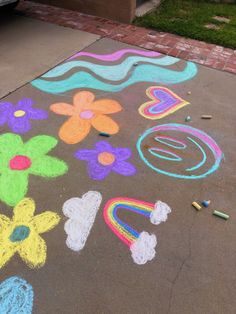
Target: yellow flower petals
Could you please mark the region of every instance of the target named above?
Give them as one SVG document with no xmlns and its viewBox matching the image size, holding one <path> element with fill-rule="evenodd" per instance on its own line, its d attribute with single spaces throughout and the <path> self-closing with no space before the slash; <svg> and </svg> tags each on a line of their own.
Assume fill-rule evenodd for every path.
<svg viewBox="0 0 236 314">
<path fill-rule="evenodd" d="M 15 252 L 14 245 L 12 245 L 8 242 L 4 243 L 4 241 L 0 241 L 0 268 L 2 268 L 10 259 L 14 254 Z"/>
<path fill-rule="evenodd" d="M 24 198 L 15 206 L 14 211 L 13 209 L 14 215 L 13 220 L 16 222 L 23 222 L 27 223 L 28 222 L 32 219 L 35 209 L 35 203 L 33 199 L 29 198 Z"/>
<path fill-rule="evenodd" d="M 33 232 L 32 232 L 31 236 L 27 239 L 23 241 L 21 245 L 19 245 L 18 250 L 17 250 L 20 256 L 30 268 L 37 268 L 41 267 L 45 264 L 47 247 L 45 242 L 37 233 Z"/>
<path fill-rule="evenodd" d="M 0 214 L 0 230 L 3 229 L 7 228 L 11 223 L 11 221 L 7 216 Z"/>
<path fill-rule="evenodd" d="M 38 234 L 46 232 L 52 229 L 58 224 L 60 220 L 60 216 L 57 213 L 49 211 L 47 211 L 34 217 L 32 223 L 34 227 L 35 230 Z"/>
<path fill-rule="evenodd" d="M 0 269 L 10 260 L 13 255 L 17 252 L 25 263 L 32 268 L 40 267 L 45 265 L 47 248 L 45 241 L 39 234 L 46 232 L 54 228 L 60 222 L 60 217 L 56 212 L 47 211 L 35 216 L 33 216 L 35 209 L 35 203 L 33 199 L 29 198 L 25 198 L 16 205 L 13 211 L 14 213 L 12 221 L 6 216 L 0 214 Z"/>
</svg>

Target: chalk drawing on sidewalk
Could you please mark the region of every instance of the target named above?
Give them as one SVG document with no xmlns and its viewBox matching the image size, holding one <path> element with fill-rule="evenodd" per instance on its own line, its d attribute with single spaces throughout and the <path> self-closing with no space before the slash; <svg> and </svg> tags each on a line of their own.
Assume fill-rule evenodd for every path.
<svg viewBox="0 0 236 314">
<path fill-rule="evenodd" d="M 171 208 L 165 203 L 158 201 L 154 204 L 130 198 L 122 197 L 118 197 L 109 200 L 106 204 L 103 211 L 104 217 L 105 222 L 117 237 L 125 244 L 129 247 L 134 263 L 141 265 L 151 260 L 155 257 L 156 253 L 156 249 L 157 241 L 156 236 L 145 231 L 139 232 L 134 229 L 129 225 L 121 220 L 118 216 L 118 211 L 122 210 L 126 210 L 141 215 L 150 220 L 151 223 L 157 225 L 167 220 L 167 216 L 171 213 Z"/>
<path fill-rule="evenodd" d="M 56 78 L 65 74 L 70 71 L 81 67 L 85 68 L 94 73 L 102 79 L 108 80 L 116 82 L 124 79 L 129 73 L 132 69 L 133 66 L 138 64 L 139 62 L 152 64 L 155 65 L 168 66 L 174 64 L 180 60 L 173 57 L 167 56 L 159 58 L 149 58 L 143 57 L 131 56 L 126 59 L 119 64 L 111 65 L 102 65 L 84 61 L 70 61 L 62 64 L 54 68 L 42 76 L 42 78 Z"/>
<path fill-rule="evenodd" d="M 68 61 L 54 68 L 40 78 L 36 79 L 31 82 L 32 86 L 42 91 L 53 94 L 63 93 L 78 88 L 94 89 L 109 92 L 118 92 L 134 84 L 142 82 L 147 82 L 159 84 L 177 84 L 193 78 L 197 73 L 197 66 L 191 62 L 186 62 L 186 67 L 182 70 L 174 70 L 166 67 L 176 63 L 180 60 L 169 56 L 160 57 L 160 55 L 154 52 L 141 51 L 130 49 L 122 49 L 107 55 L 99 55 L 85 52 L 81 52 L 71 58 L 83 56 L 91 57 L 101 61 L 110 62 L 118 60 L 128 52 L 136 54 L 135 56 L 130 56 L 126 57 L 118 64 L 99 64 L 81 60 L 73 61 Z M 70 74 L 73 69 L 74 73 Z"/>
<path fill-rule="evenodd" d="M 51 211 L 46 211 L 38 215 L 34 216 L 35 208 L 35 203 L 33 199 L 25 198 L 17 204 L 13 210 L 14 215 L 11 221 L 7 216 L 0 214 L 0 268 L 2 268 L 17 252 L 24 262 L 31 268 L 38 268 L 43 266 L 46 262 L 47 248 L 45 241 L 40 235 L 40 234 L 51 230 L 59 223 L 60 219 L 59 215 Z"/>
<path fill-rule="evenodd" d="M 17 104 L 15 105 L 9 102 L 0 102 L 0 126 L 7 124 L 8 126 L 14 133 L 23 134 L 31 130 L 31 124 L 30 120 L 43 120 L 48 118 L 48 112 L 42 109 L 37 108 L 33 108 L 33 100 L 29 98 L 24 98 L 19 100 Z"/>
<path fill-rule="evenodd" d="M 144 117 L 148 119 L 157 120 L 155 119 L 160 119 L 173 113 L 183 107 L 189 104 L 190 103 L 186 101 L 181 98 L 176 94 L 169 89 L 165 87 L 159 86 L 151 86 L 153 87 L 149 87 L 146 91 L 147 96 L 151 99 L 150 101 L 146 102 L 139 107 L 139 113 Z"/>
<path fill-rule="evenodd" d="M 24 198 L 27 193 L 29 177 L 31 175 L 39 176 L 49 178 L 53 178 L 65 174 L 68 169 L 67 164 L 63 161 L 55 157 L 46 154 L 55 147 L 58 142 L 56 138 L 46 135 L 39 135 L 31 138 L 26 142 L 24 143 L 20 135 L 10 133 L 0 134 L 0 154 L 1 158 L 0 177 L 0 200 L 11 206 L 15 206 L 18 202 Z"/>
<path fill-rule="evenodd" d="M 108 115 L 116 113 L 122 110 L 121 105 L 117 101 L 110 99 L 103 99 L 95 100 L 95 96 L 92 92 L 86 91 L 82 91 L 75 94 L 73 98 L 73 105 L 65 103 L 56 103 L 51 105 L 50 108 L 54 113 L 62 115 L 68 116 L 69 118 L 61 127 L 59 131 L 59 136 L 65 143 L 70 144 L 75 144 L 83 140 L 89 133 L 92 127 L 93 127 L 100 132 L 103 132 L 111 134 L 115 134 L 119 132 L 119 127 L 117 123 L 108 116 Z"/>
<path fill-rule="evenodd" d="M 127 48 L 125 48 L 109 54 L 97 54 L 89 52 L 82 51 L 75 54 L 68 59 L 69 60 L 71 60 L 80 57 L 87 57 L 92 58 L 103 61 L 110 62 L 116 61 L 122 58 L 124 55 L 129 54 L 134 54 L 143 56 L 148 57 L 157 57 L 161 56 L 161 54 L 157 52 L 145 50 L 133 49 Z"/>
<path fill-rule="evenodd" d="M 201 179 L 211 174 L 218 169 L 223 157 L 223 153 L 217 143 L 206 133 L 195 128 L 186 125 L 170 123 L 172 124 L 168 124 L 158 125 L 145 131 L 140 137 L 137 142 L 137 149 L 143 162 L 152 169 L 157 172 L 171 177 L 185 179 Z M 163 145 L 172 148 L 172 150 L 162 149 Z M 152 140 L 150 145 L 145 144 L 145 140 L 149 141 Z M 185 140 L 180 139 L 184 136 Z M 168 136 L 170 132 L 172 136 Z M 162 159 L 165 162 L 161 163 Z M 215 160 L 213 162 L 211 157 Z M 177 151 L 173 151 L 174 148 Z"/>
<path fill-rule="evenodd" d="M 67 235 L 66 245 L 72 250 L 77 251 L 81 251 L 84 247 L 93 225 L 102 200 L 102 196 L 99 192 L 95 191 L 89 191 L 80 198 L 76 197 L 70 199 L 65 202 L 63 206 L 63 212 L 65 216 L 69 218 L 65 224 L 64 229 Z"/>
<path fill-rule="evenodd" d="M 16 276 L 13 276 L 3 281 L 0 285 L 0 314 L 30 314 L 32 313 L 34 293 L 32 286 L 28 282 L 21 278 Z"/>
<path fill-rule="evenodd" d="M 120 175 L 127 176 L 133 176 L 136 172 L 136 168 L 130 162 L 126 161 L 131 157 L 132 153 L 131 149 L 127 148 L 121 148 L 113 147 L 109 142 L 105 141 L 98 141 L 93 149 L 80 149 L 75 153 L 75 157 L 80 160 L 83 160 L 87 162 L 87 169 L 89 177 L 94 180 L 104 180 L 112 171 Z"/>
</svg>

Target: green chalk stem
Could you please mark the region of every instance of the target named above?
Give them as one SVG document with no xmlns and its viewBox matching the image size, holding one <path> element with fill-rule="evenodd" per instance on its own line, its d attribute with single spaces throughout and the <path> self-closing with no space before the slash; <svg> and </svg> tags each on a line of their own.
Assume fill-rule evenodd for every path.
<svg viewBox="0 0 236 314">
<path fill-rule="evenodd" d="M 215 210 L 214 209 L 213 215 L 217 216 L 226 220 L 229 219 L 229 215 L 225 213 Z"/>
</svg>

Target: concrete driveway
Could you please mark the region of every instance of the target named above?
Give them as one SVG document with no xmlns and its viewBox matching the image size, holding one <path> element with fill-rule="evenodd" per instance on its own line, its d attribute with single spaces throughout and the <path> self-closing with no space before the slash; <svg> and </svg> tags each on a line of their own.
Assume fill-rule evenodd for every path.
<svg viewBox="0 0 236 314">
<path fill-rule="evenodd" d="M 0 16 L 0 30 L 1 34 L 0 57 L 0 75 L 2 79 L 0 89 L 0 97 L 3 97 L 46 71 L 50 68 L 63 61 L 70 55 L 81 49 L 86 47 L 98 39 L 99 36 L 58 26 L 17 15 L 8 15 L 4 16 Z"/>
<path fill-rule="evenodd" d="M 1 215 L 0 246 L 1 283 L 0 292 L 7 301 L 3 304 L 0 297 L 0 309 L 18 311 L 22 303 L 30 314 L 33 305 L 33 313 L 147 313 L 210 314 L 235 313 L 236 266 L 235 228 L 236 220 L 234 212 L 235 196 L 235 127 L 236 113 L 234 109 L 236 77 L 232 75 L 106 39 L 99 39 L 95 36 L 17 17 L 13 24 L 2 25 L 5 41 L 1 53 L 1 63 L 8 69 L 2 73 L 1 94 L 13 93 L 1 99 L 0 116 L 1 125 L 0 148 L 2 158 L 0 184 L 1 214 L 12 219 L 14 209 L 15 220 L 11 222 Z M 29 32 L 22 47 L 14 45 L 14 33 L 19 43 L 19 32 L 24 33 L 22 28 Z M 211 200 L 209 207 L 197 210 L 191 206 L 193 201 L 200 203 L 204 200 Z M 216 210 L 227 213 L 230 217 L 227 221 L 211 214 Z M 23 57 L 26 47 L 34 47 L 40 54 L 33 53 Z M 23 198 L 32 198 L 37 206 L 34 213 L 31 201 Z M 57 64 L 77 52 L 75 56 L 52 69 Z M 211 115 L 212 119 L 202 119 L 201 115 Z M 35 38 L 35 28 L 40 39 Z M 15 75 L 14 69 L 22 74 Z M 189 115 L 191 121 L 185 121 Z M 40 77 L 47 70 L 51 70 Z"/>
</svg>

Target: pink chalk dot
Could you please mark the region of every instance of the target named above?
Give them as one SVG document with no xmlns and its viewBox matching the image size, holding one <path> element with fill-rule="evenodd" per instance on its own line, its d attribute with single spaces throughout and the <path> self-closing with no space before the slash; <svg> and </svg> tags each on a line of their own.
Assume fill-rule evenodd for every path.
<svg viewBox="0 0 236 314">
<path fill-rule="evenodd" d="M 91 119 L 94 115 L 94 113 L 90 110 L 85 110 L 80 113 L 80 118 L 85 119 Z"/>
<path fill-rule="evenodd" d="M 32 163 L 30 159 L 26 156 L 21 155 L 17 155 L 10 160 L 9 165 L 10 169 L 13 170 L 24 170 L 28 169 L 31 165 Z"/>
</svg>

